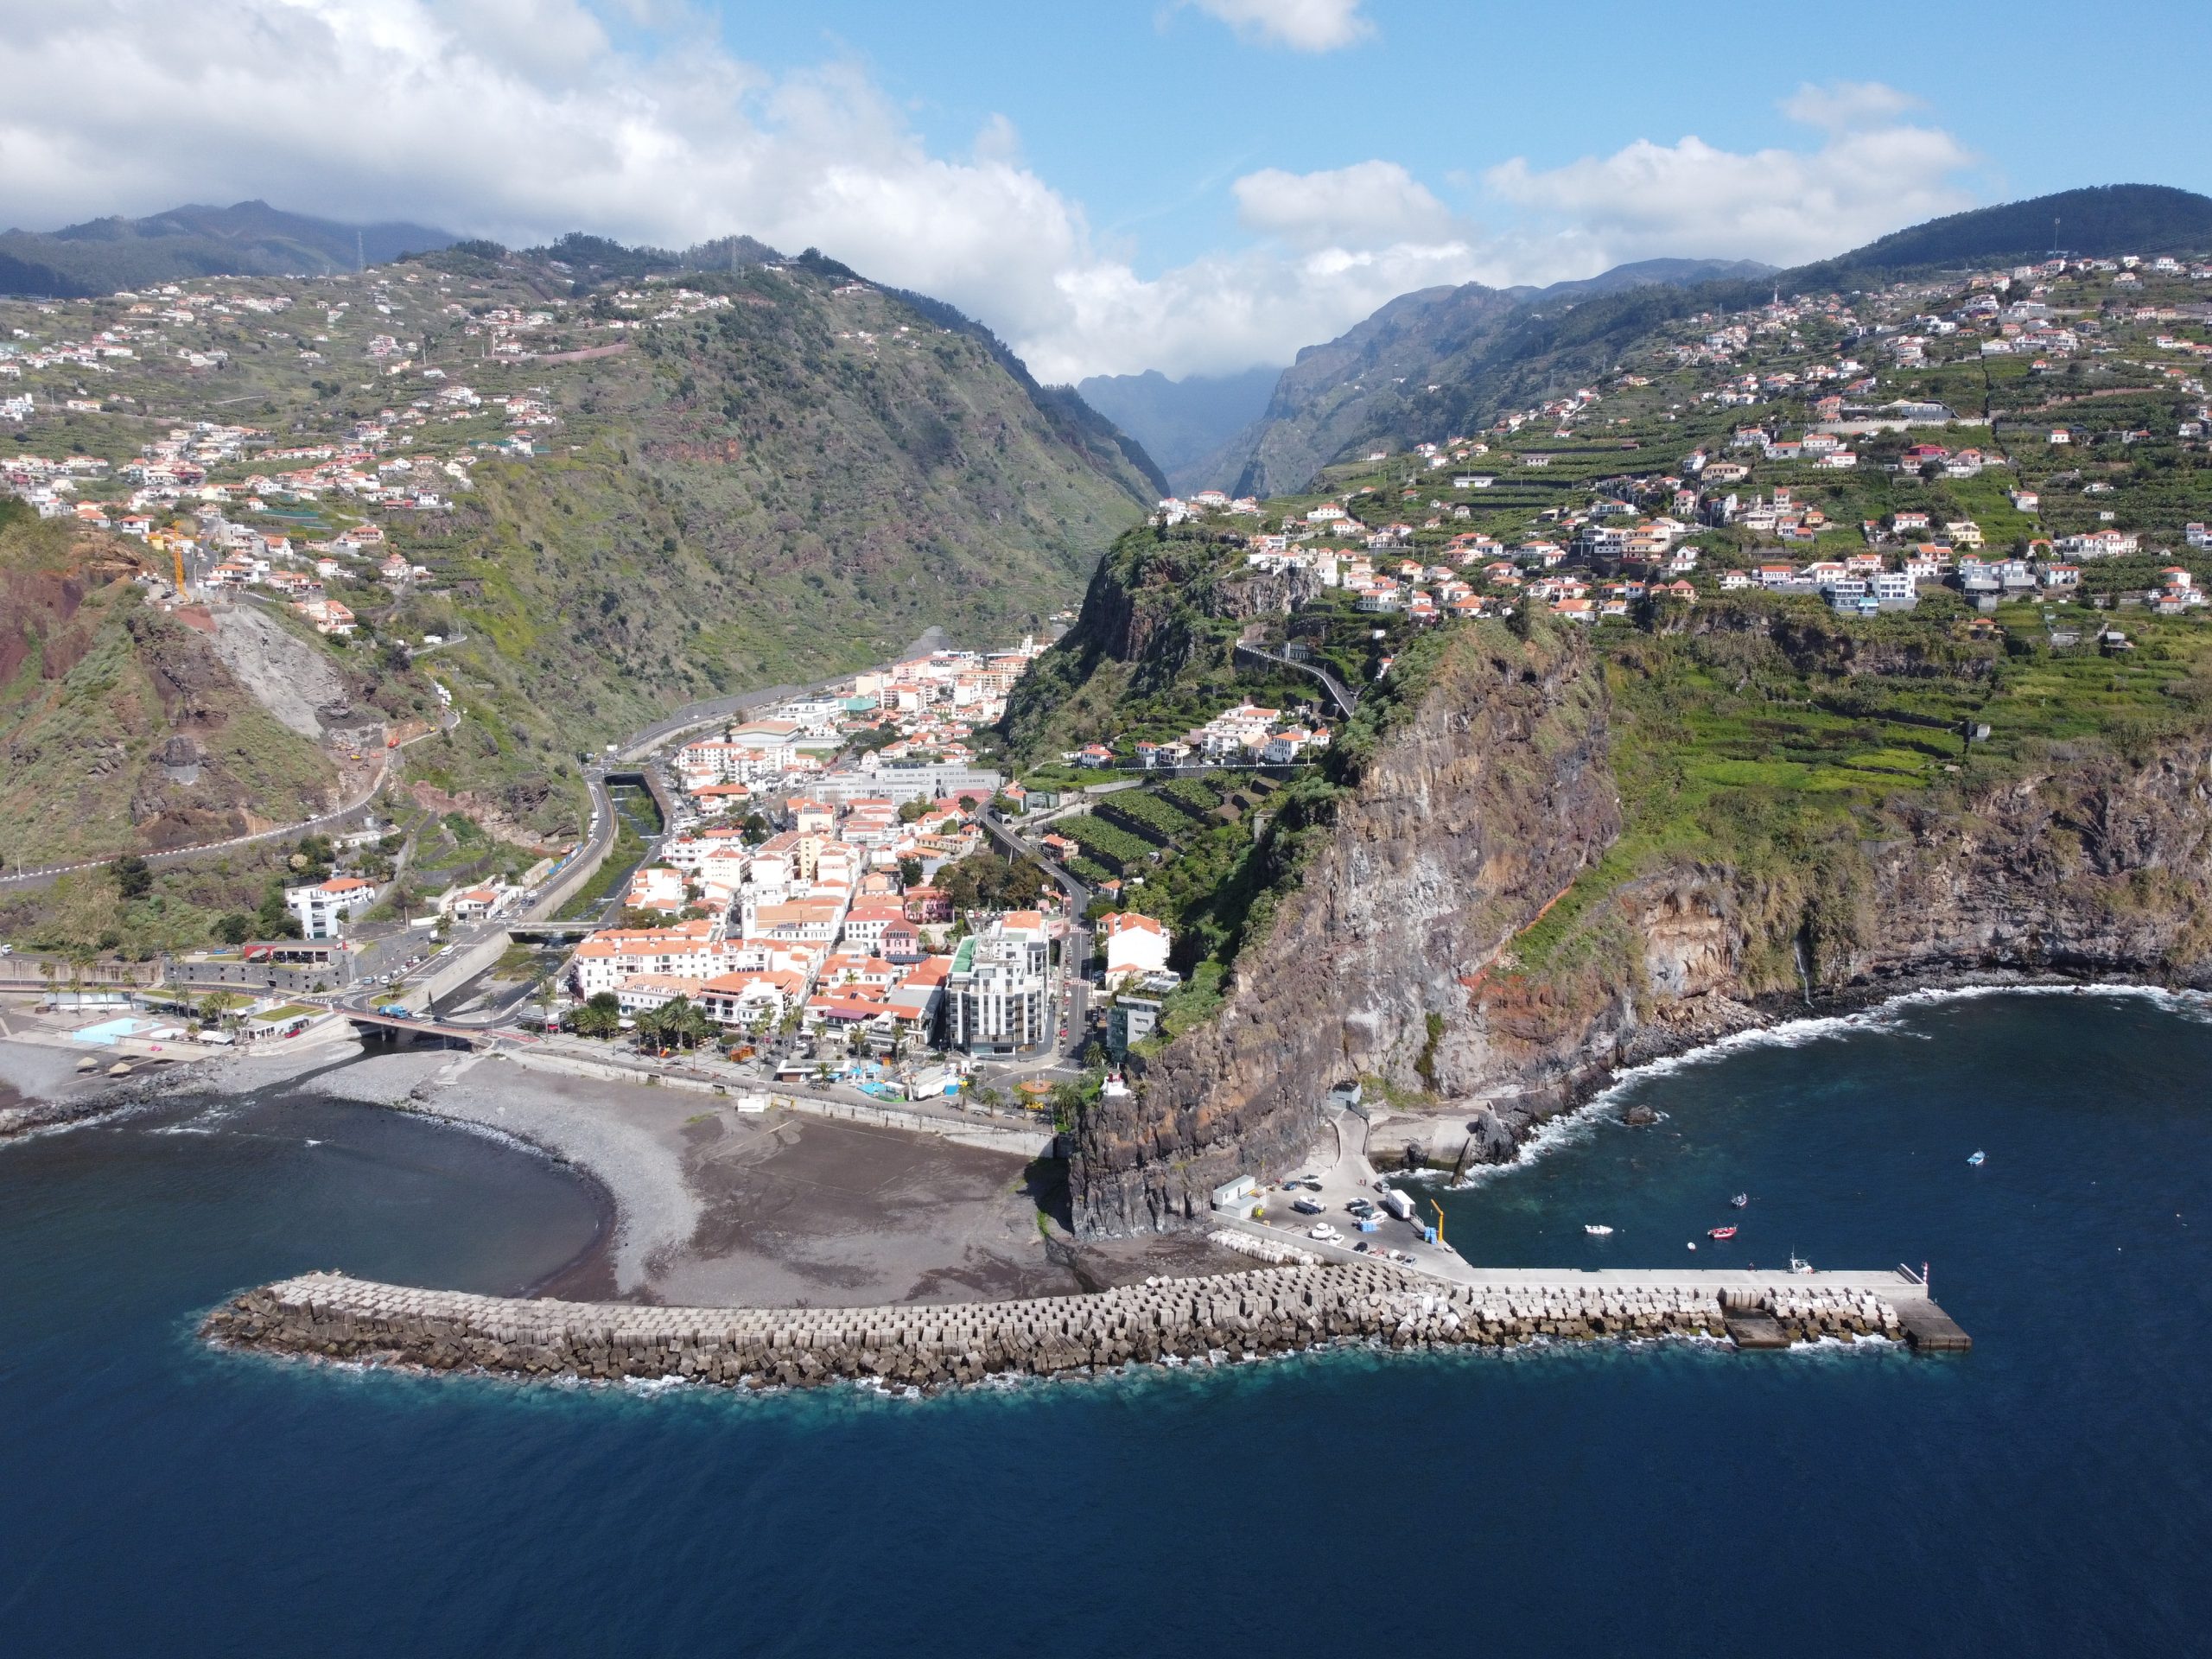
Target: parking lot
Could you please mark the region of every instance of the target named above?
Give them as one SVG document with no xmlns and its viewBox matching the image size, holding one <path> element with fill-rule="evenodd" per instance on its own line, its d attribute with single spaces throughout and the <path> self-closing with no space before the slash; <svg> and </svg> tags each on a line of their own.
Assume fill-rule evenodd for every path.
<svg viewBox="0 0 2212 1659">
<path fill-rule="evenodd" d="M 1364 1155 L 1365 1122 L 1353 1113 L 1333 1112 L 1327 1137 L 1313 1149 L 1305 1162 L 1281 1183 L 1262 1188 L 1263 1207 L 1259 1224 L 1284 1234 L 1287 1243 L 1306 1243 L 1315 1225 L 1326 1223 L 1338 1236 L 1321 1242 L 1363 1253 L 1389 1255 L 1408 1265 L 1440 1266 L 1449 1249 L 1425 1243 L 1419 1222 L 1397 1219 L 1385 1208 L 1386 1185 L 1379 1180 Z M 1361 1215 L 1356 1206 L 1364 1209 L 1375 1226 L 1373 1231 L 1360 1231 Z"/>
</svg>

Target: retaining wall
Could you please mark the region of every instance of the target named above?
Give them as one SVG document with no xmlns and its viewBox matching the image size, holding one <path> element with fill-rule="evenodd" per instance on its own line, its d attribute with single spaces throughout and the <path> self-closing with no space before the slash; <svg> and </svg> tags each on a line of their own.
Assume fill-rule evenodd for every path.
<svg viewBox="0 0 2212 1659">
<path fill-rule="evenodd" d="M 846 1378 L 935 1389 L 1009 1374 L 1046 1376 L 1173 1358 L 1286 1353 L 1343 1340 L 1379 1340 L 1391 1346 L 1510 1345 L 1538 1339 L 1727 1334 L 1727 1318 L 1716 1289 L 1544 1287 L 1482 1289 L 1416 1279 L 1382 1263 L 1322 1263 L 1150 1282 L 1084 1295 L 999 1302 L 844 1309 L 709 1309 L 513 1300 L 377 1284 L 330 1274 L 308 1274 L 245 1293 L 210 1314 L 202 1334 L 226 1345 L 296 1354 L 539 1377 L 680 1378 L 729 1386 L 809 1386 Z M 1766 1310 L 1789 1338 L 1902 1334 L 1896 1309 L 1870 1292 L 1802 1290 L 1773 1294 Z"/>
</svg>

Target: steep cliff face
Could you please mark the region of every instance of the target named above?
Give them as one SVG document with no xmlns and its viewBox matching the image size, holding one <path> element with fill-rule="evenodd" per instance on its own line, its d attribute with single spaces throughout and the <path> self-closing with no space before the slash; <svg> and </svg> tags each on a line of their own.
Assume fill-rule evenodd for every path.
<svg viewBox="0 0 2212 1659">
<path fill-rule="evenodd" d="M 1241 956 L 1220 1017 L 1130 1067 L 1135 1092 L 1085 1113 L 1071 1168 L 1079 1230 L 1110 1233 L 1174 1225 L 1205 1212 L 1212 1187 L 1245 1171 L 1280 1168 L 1302 1156 L 1321 1128 L 1320 1095 L 1337 1078 L 1379 1073 L 1414 1082 L 1426 1073 L 1455 1093 L 1484 1067 L 1464 985 L 1546 899 L 1604 851 L 1618 830 L 1618 804 L 1605 764 L 1605 703 L 1602 678 L 1580 640 L 1522 645 L 1501 631 L 1470 632 L 1347 794 L 1266 935 Z"/>
<path fill-rule="evenodd" d="M 1475 1126 L 1479 1156 L 1505 1157 L 1534 1124 L 1583 1097 L 1612 1070 L 1802 1008 L 1805 998 L 1858 999 L 1947 976 L 2005 970 L 2120 971 L 2198 986 L 2212 984 L 2212 737 L 2172 740 L 2132 761 L 2101 753 L 1940 799 L 1910 792 L 1878 809 L 1859 836 L 1749 872 L 1671 855 L 1631 859 L 1607 758 L 1610 709 L 1601 669 L 1581 640 L 1517 642 L 1498 630 L 1460 635 L 1416 706 L 1368 761 L 1264 935 L 1244 947 L 1217 1019 L 1131 1065 L 1132 1092 L 1084 1114 L 1071 1170 L 1078 1229 L 1097 1234 L 1174 1227 L 1205 1213 L 1211 1188 L 1241 1173 L 1283 1173 L 1325 1132 L 1319 1102 L 1332 1082 L 1362 1075 L 1447 1107 L 1456 1130 Z M 1573 888 L 1572 923 L 1529 963 L 1516 957 L 1554 900 Z"/>
</svg>

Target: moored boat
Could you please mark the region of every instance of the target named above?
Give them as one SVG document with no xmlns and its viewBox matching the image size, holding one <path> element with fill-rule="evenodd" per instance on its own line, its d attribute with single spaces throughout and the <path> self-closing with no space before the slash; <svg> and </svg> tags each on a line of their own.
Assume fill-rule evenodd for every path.
<svg viewBox="0 0 2212 1659">
<path fill-rule="evenodd" d="M 1707 1236 L 1713 1240 L 1724 1241 L 1733 1238 L 1738 1231 L 1738 1228 L 1733 1224 L 1708 1230 Z"/>
</svg>

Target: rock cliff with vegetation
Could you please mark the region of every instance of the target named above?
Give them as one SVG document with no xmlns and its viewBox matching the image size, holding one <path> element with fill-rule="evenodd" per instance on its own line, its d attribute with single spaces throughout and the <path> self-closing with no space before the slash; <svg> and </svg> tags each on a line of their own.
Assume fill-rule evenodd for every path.
<svg viewBox="0 0 2212 1659">
<path fill-rule="evenodd" d="M 1757 598 L 1600 635 L 1541 620 L 1467 625 L 1424 637 L 1400 653 L 1322 772 L 1283 791 L 1239 874 L 1242 920 L 1170 1004 L 1166 1039 L 1131 1052 L 1127 1096 L 1105 1096 L 1081 1113 L 1071 1170 L 1077 1226 L 1096 1235 L 1178 1226 L 1204 1217 L 1212 1187 L 1240 1173 L 1284 1174 L 1325 1135 L 1322 1099 L 1331 1084 L 1358 1078 L 1399 1106 L 1448 1116 L 1475 1159 L 1504 1158 L 1536 1123 L 1586 1097 L 1611 1071 L 1802 1008 L 1973 974 L 2122 972 L 2183 985 L 2212 981 L 2212 664 L 2171 644 L 2132 687 L 2094 654 L 2006 650 L 1964 624 L 1842 624 L 1814 603 Z M 1198 664 L 1222 588 L 1191 578 L 1154 584 L 1152 557 L 1125 557 L 1093 592 L 1068 661 L 1047 665 L 1037 688 L 1104 730 Z M 1979 744 L 1924 709 L 1955 706 L 1995 733 Z"/>
<path fill-rule="evenodd" d="M 338 767 L 315 742 L 288 728 L 242 687 L 207 634 L 144 604 L 143 550 L 122 539 L 60 521 L 39 522 L 21 511 L 0 513 L 0 856 L 10 866 L 221 840 L 327 810 L 338 783 Z"/>
</svg>

